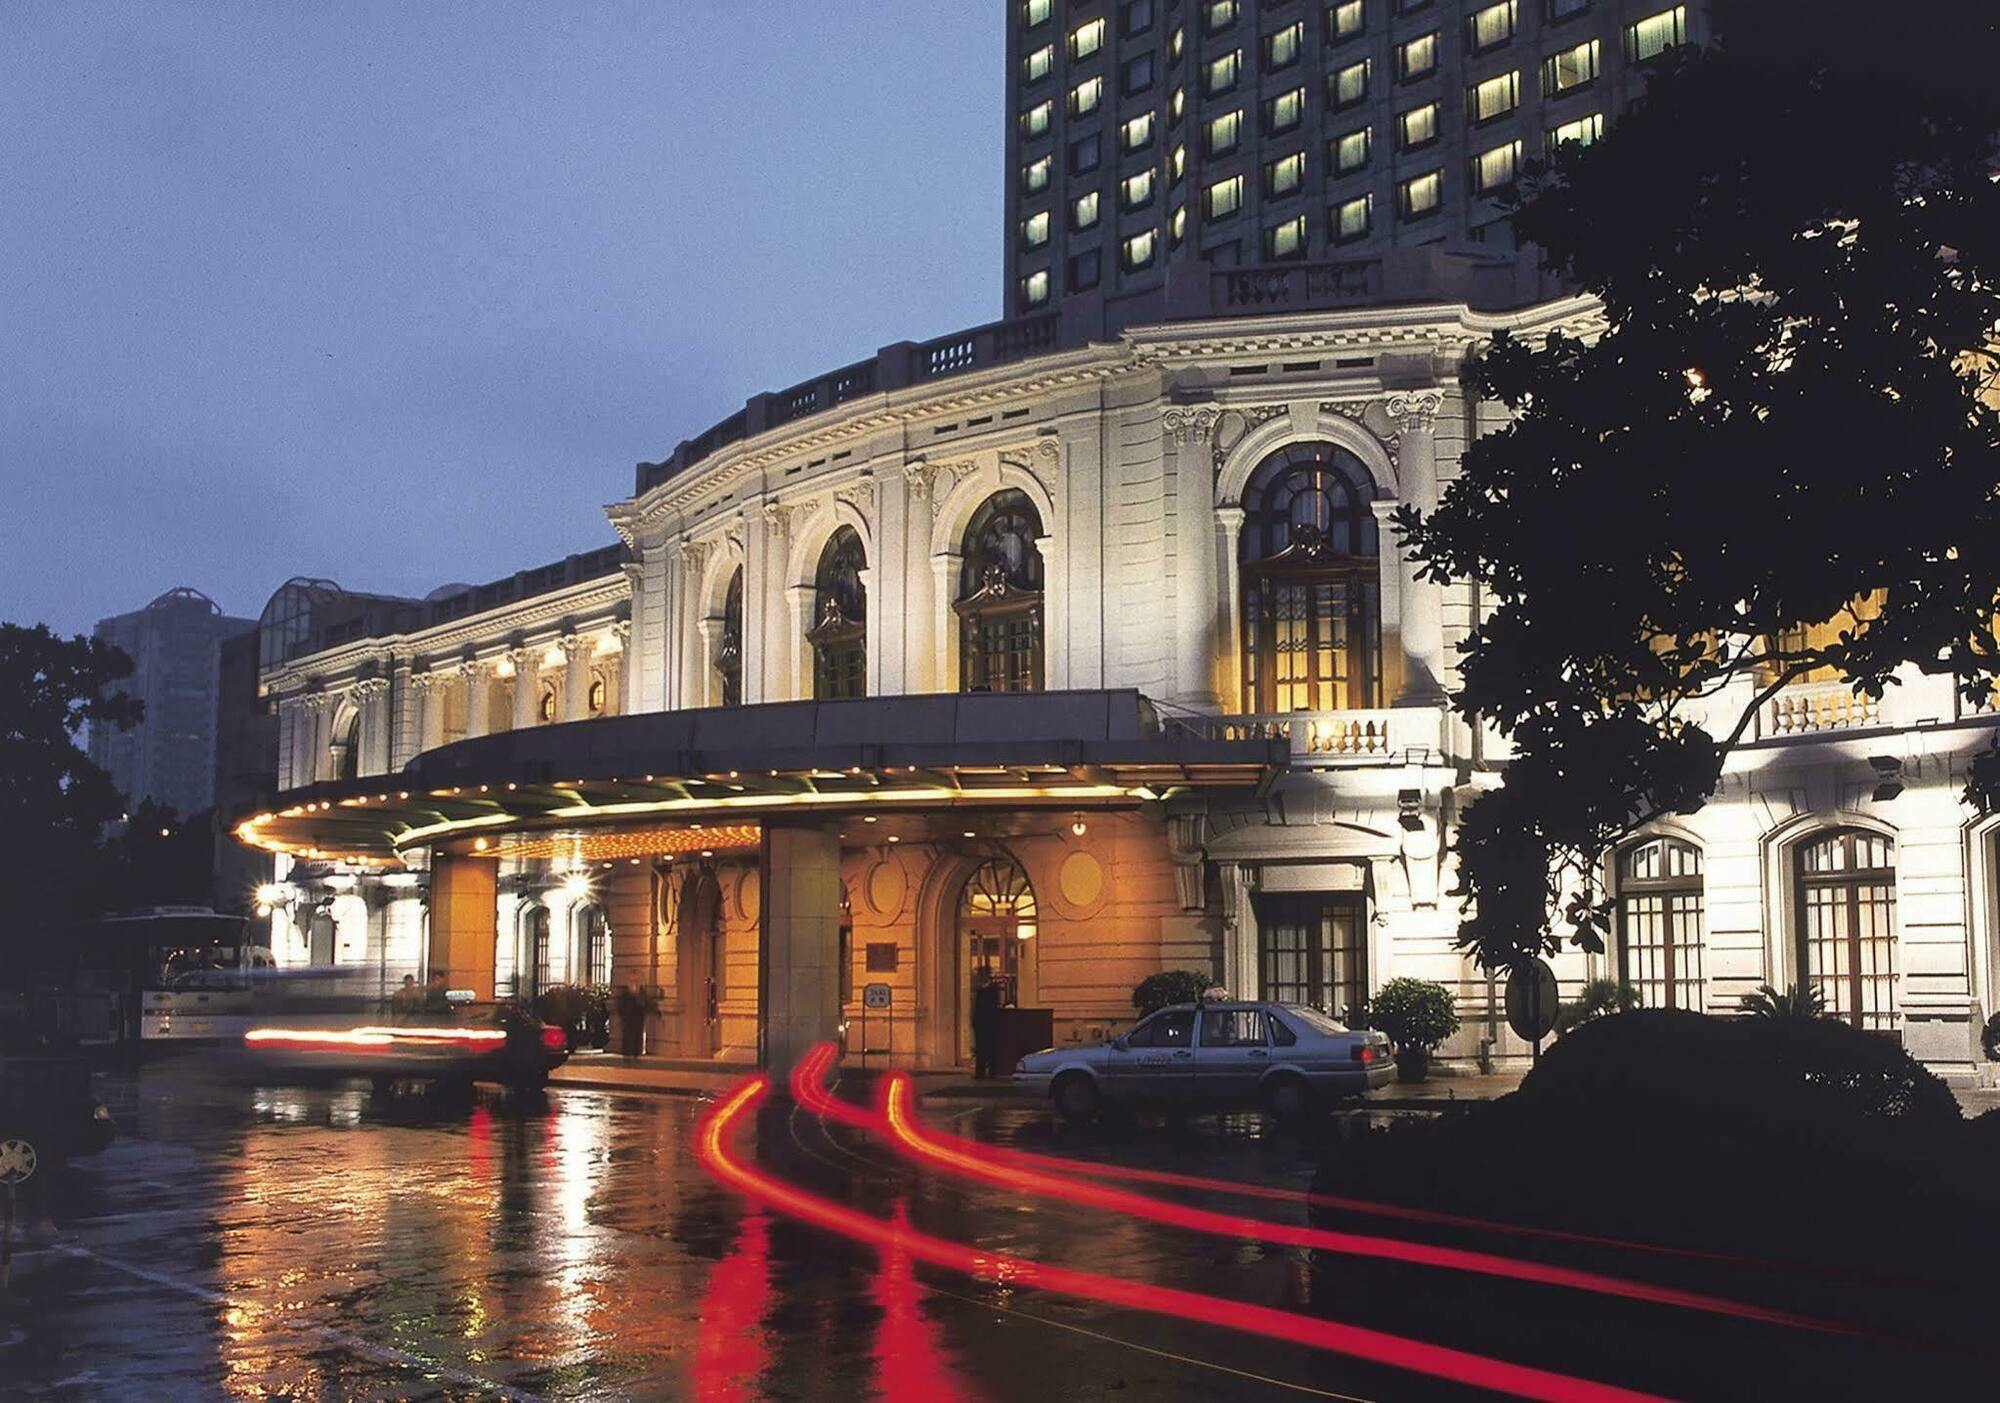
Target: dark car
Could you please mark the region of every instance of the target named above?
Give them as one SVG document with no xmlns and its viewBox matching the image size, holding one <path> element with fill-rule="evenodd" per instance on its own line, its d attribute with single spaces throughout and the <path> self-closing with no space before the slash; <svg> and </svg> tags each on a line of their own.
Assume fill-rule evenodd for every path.
<svg viewBox="0 0 2000 1403">
<path fill-rule="evenodd" d="M 32 1050 L 19 1054 L 0 1054 L 0 1176 L 25 1184 L 65 1161 L 98 1153 L 114 1139 L 116 1127 L 109 1112 L 93 1092 L 89 1064 L 78 1055 Z"/>
<path fill-rule="evenodd" d="M 244 1046 L 258 1076 L 317 1081 L 366 1076 L 379 1086 L 409 1081 L 455 1084 L 489 1081 L 516 1087 L 539 1088 L 570 1055 L 567 1033 L 523 1010 L 504 1005 L 486 1008 L 458 1010 L 405 1025 L 373 1022 L 351 1026 L 260 1026 L 244 1034 Z"/>
</svg>

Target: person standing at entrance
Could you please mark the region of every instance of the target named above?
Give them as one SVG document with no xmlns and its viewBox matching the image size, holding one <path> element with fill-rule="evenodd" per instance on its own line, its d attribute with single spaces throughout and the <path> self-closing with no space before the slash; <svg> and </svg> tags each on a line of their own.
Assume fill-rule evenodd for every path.
<svg viewBox="0 0 2000 1403">
<path fill-rule="evenodd" d="M 995 1074 L 995 1056 L 1002 995 L 999 982 L 989 975 L 981 982 L 973 997 L 971 1016 L 976 1079 L 991 1079 Z"/>
</svg>

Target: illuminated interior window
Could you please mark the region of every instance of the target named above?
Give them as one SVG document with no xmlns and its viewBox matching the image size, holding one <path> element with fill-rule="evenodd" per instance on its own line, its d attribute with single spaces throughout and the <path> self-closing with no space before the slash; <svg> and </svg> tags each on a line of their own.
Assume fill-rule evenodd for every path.
<svg viewBox="0 0 2000 1403">
<path fill-rule="evenodd" d="M 1648 16 L 1627 27 L 1625 34 L 1626 56 L 1629 62 L 1642 63 L 1687 42 L 1686 6 L 1682 5 Z"/>
<path fill-rule="evenodd" d="M 1205 24 L 1207 31 L 1212 33 L 1222 29 L 1235 22 L 1238 17 L 1240 7 L 1237 0 L 1208 0 L 1204 9 Z"/>
<path fill-rule="evenodd" d="M 1121 144 L 1126 151 L 1137 151 L 1151 142 L 1155 128 L 1154 114 L 1146 112 L 1127 120 L 1121 128 Z"/>
<path fill-rule="evenodd" d="M 1023 11 L 1023 19 L 1024 25 L 1031 28 L 1048 20 L 1051 16 L 1053 8 L 1053 0 L 1024 0 Z"/>
<path fill-rule="evenodd" d="M 1169 221 L 1169 231 L 1171 240 L 1176 246 L 1184 239 L 1187 221 L 1187 210 L 1185 205 L 1178 205 L 1173 209 Z"/>
<path fill-rule="evenodd" d="M 1103 80 L 1099 77 L 1092 77 L 1078 84 L 1071 90 L 1069 101 L 1070 113 L 1075 116 L 1085 115 L 1096 110 L 1101 103 L 1103 92 Z"/>
<path fill-rule="evenodd" d="M 1399 80 L 1408 81 L 1426 76 L 1436 70 L 1439 50 L 1437 32 L 1433 31 L 1404 42 L 1397 49 L 1397 73 Z"/>
<path fill-rule="evenodd" d="M 1304 23 L 1299 21 L 1266 36 L 1264 43 L 1266 69 L 1271 70 L 1282 69 L 1298 61 L 1303 51 Z"/>
<path fill-rule="evenodd" d="M 1105 19 L 1098 18 L 1081 25 L 1071 33 L 1069 41 L 1071 59 L 1080 60 L 1095 54 L 1102 48 L 1106 30 Z"/>
<path fill-rule="evenodd" d="M 1335 238 L 1337 242 L 1349 242 L 1367 237 L 1371 228 L 1372 206 L 1372 196 L 1366 195 L 1343 202 L 1337 207 L 1334 214 Z"/>
<path fill-rule="evenodd" d="M 1548 131 L 1547 146 L 1551 154 L 1557 147 L 1570 143 L 1589 145 L 1601 138 L 1604 127 L 1604 116 L 1600 113 L 1594 113 L 1577 120 L 1559 125 Z"/>
<path fill-rule="evenodd" d="M 1148 230 L 1125 240 L 1122 251 L 1123 266 L 1129 271 L 1148 267 L 1154 260 L 1157 252 L 1157 231 Z"/>
<path fill-rule="evenodd" d="M 1405 219 L 1422 217 L 1433 213 L 1440 207 L 1442 198 L 1441 171 L 1431 171 L 1406 181 L 1399 187 L 1401 214 Z"/>
<path fill-rule="evenodd" d="M 1702 953 L 1704 886 L 1701 849 L 1675 838 L 1650 838 L 1624 850 L 1618 858 L 1618 954 L 1620 979 L 1633 988 L 1642 1007 L 1705 1010 Z"/>
<path fill-rule="evenodd" d="M 1472 184 L 1476 193 L 1488 193 L 1511 184 L 1515 178 L 1522 151 L 1522 142 L 1516 140 L 1482 151 L 1473 157 L 1471 163 Z"/>
<path fill-rule="evenodd" d="M 1040 136 L 1048 131 L 1052 121 L 1053 109 L 1053 101 L 1045 100 L 1023 112 L 1021 119 L 1023 135 L 1030 137 Z"/>
<path fill-rule="evenodd" d="M 1293 153 L 1266 164 L 1264 173 L 1266 194 L 1275 198 L 1295 193 L 1303 183 L 1307 163 L 1303 153 Z"/>
<path fill-rule="evenodd" d="M 1075 200 L 1072 207 L 1072 226 L 1079 230 L 1089 228 L 1097 223 L 1100 212 L 1100 198 L 1098 192 L 1092 191 L 1084 194 Z"/>
<path fill-rule="evenodd" d="M 1371 152 L 1371 129 L 1365 127 L 1341 135 L 1332 142 L 1332 159 L 1336 174 L 1347 174 L 1361 169 L 1368 164 Z"/>
<path fill-rule="evenodd" d="M 1176 144 L 1169 158 L 1169 167 L 1170 179 L 1176 183 L 1183 179 L 1186 173 L 1187 161 L 1187 149 L 1185 144 Z"/>
<path fill-rule="evenodd" d="M 1150 202 L 1155 194 L 1155 176 L 1152 170 L 1146 169 L 1126 178 L 1121 184 L 1121 200 L 1123 207 L 1129 209 L 1141 207 Z"/>
<path fill-rule="evenodd" d="M 1025 80 L 1030 83 L 1044 80 L 1053 70 L 1054 52 L 1054 45 L 1046 45 L 1029 54 L 1023 61 Z"/>
<path fill-rule="evenodd" d="M 1266 127 L 1269 132 L 1275 134 L 1286 132 L 1296 128 L 1303 119 L 1305 110 L 1305 89 L 1301 87 L 1280 94 L 1268 101 L 1266 109 Z"/>
<path fill-rule="evenodd" d="M 1239 175 L 1211 184 L 1205 193 L 1206 209 L 1206 218 L 1210 221 L 1220 220 L 1236 213 L 1242 206 L 1244 190 L 1244 179 Z"/>
<path fill-rule="evenodd" d="M 1301 215 L 1266 230 L 1266 257 L 1274 262 L 1303 256 L 1307 246 L 1307 221 L 1305 215 Z"/>
<path fill-rule="evenodd" d="M 1519 71 L 1511 71 L 1471 86 L 1468 95 L 1468 117 L 1475 123 L 1489 121 L 1511 112 L 1519 105 Z"/>
<path fill-rule="evenodd" d="M 1023 166 L 1023 189 L 1028 193 L 1040 192 L 1048 187 L 1052 173 L 1053 162 L 1052 157 L 1045 155 Z"/>
<path fill-rule="evenodd" d="M 1587 85 L 1599 76 L 1601 46 L 1598 40 L 1592 39 L 1552 55 L 1544 61 L 1543 84 L 1546 96 L 1556 96 Z"/>
<path fill-rule="evenodd" d="M 1475 11 L 1467 17 L 1467 31 L 1469 46 L 1475 52 L 1481 52 L 1508 42 L 1513 37 L 1517 24 L 1517 0 L 1501 0 L 1501 3 L 1489 5 Z"/>
<path fill-rule="evenodd" d="M 1047 211 L 1040 211 L 1028 217 L 1022 224 L 1022 242 L 1024 247 L 1030 249 L 1037 248 L 1047 243 L 1050 233 L 1050 217 Z"/>
<path fill-rule="evenodd" d="M 1212 156 L 1225 154 L 1236 149 L 1241 137 L 1242 113 L 1240 109 L 1212 118 L 1208 127 L 1208 152 Z"/>
<path fill-rule="evenodd" d="M 1205 71 L 1205 93 L 1211 96 L 1226 92 L 1234 88 L 1239 79 L 1241 70 L 1241 50 L 1230 52 L 1210 61 Z"/>
<path fill-rule="evenodd" d="M 814 624 L 806 635 L 814 655 L 814 696 L 819 699 L 846 699 L 867 696 L 865 675 L 867 600 L 861 574 L 867 565 L 863 544 L 853 527 L 842 525 L 832 534 L 822 552 L 814 579 L 815 601 Z"/>
<path fill-rule="evenodd" d="M 1363 60 L 1337 70 L 1328 80 L 1330 104 L 1336 108 L 1348 107 L 1359 103 L 1367 98 L 1371 61 Z"/>
<path fill-rule="evenodd" d="M 960 618 L 961 691 L 971 692 L 1041 691 L 1043 684 L 1043 563 L 1039 543 L 1043 525 L 1031 500 L 1019 489 L 1006 489 L 986 499 L 969 522 L 962 541 L 959 592 L 953 608 Z"/>
<path fill-rule="evenodd" d="M 1365 9 L 1364 0 L 1341 0 L 1342 2 L 1330 5 L 1327 12 L 1327 30 L 1329 42 L 1337 43 L 1346 41 L 1361 34 L 1365 25 Z"/>
<path fill-rule="evenodd" d="M 1898 1024 L 1895 958 L 1897 940 L 1895 843 L 1889 837 L 1849 828 L 1817 837 L 1795 849 L 1796 967 L 1823 995 L 1827 1015 L 1870 1031 L 1895 1032 Z"/>
<path fill-rule="evenodd" d="M 1042 269 L 1028 274 L 1022 281 L 1022 299 L 1025 306 L 1033 308 L 1045 304 L 1050 296 L 1050 276 L 1048 270 Z"/>
<path fill-rule="evenodd" d="M 1439 103 L 1431 102 L 1404 112 L 1398 116 L 1398 147 L 1403 150 L 1413 150 L 1430 144 L 1438 138 Z"/>
</svg>

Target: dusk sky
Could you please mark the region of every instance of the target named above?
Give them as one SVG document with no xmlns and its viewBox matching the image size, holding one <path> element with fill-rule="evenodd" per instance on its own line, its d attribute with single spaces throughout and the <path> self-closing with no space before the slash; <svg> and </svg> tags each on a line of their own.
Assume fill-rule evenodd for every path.
<svg viewBox="0 0 2000 1403">
<path fill-rule="evenodd" d="M 1000 314 L 1003 7 L 994 0 L 769 0 L 727 5 L 684 0 L 266 3 L 243 0 L 6 0 L 0 26 L 0 468 L 11 506 L 0 563 L 0 619 L 78 632 L 183 583 L 248 616 L 290 575 L 328 576 L 356 589 L 421 594 L 449 581 L 478 582 L 614 541 L 600 507 L 631 492 L 633 463 L 661 457 L 748 398 L 868 355 L 878 346 L 983 322 Z"/>
</svg>

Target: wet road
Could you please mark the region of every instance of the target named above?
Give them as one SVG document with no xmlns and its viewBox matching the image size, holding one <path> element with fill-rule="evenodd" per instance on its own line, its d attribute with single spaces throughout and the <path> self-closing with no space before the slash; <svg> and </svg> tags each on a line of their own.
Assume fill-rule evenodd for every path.
<svg viewBox="0 0 2000 1403">
<path fill-rule="evenodd" d="M 707 1102 L 566 1090 L 521 1103 L 492 1092 L 459 1106 L 352 1090 L 227 1087 L 171 1064 L 105 1080 L 123 1138 L 67 1177 L 56 1208 L 71 1250 L 44 1255 L 0 1305 L 0 1396 L 28 1398 L 386 1398 L 1010 1399 L 1465 1398 L 1481 1391 L 1297 1343 L 1253 1337 L 1197 1309 L 1172 1313 L 957 1274 L 746 1203 L 698 1162 L 693 1141 Z M 1767 1396 L 1760 1374 L 1812 1382 L 1818 1396 L 1868 1396 L 1878 1377 L 1941 1378 L 1928 1356 L 1628 1302 L 1579 1310 L 1576 1292 L 1400 1267 L 1388 1279 L 1312 1250 L 1220 1237 L 912 1166 L 880 1134 L 773 1105 L 745 1115 L 724 1139 L 734 1160 L 817 1198 L 952 1244 L 1327 1321 L 1361 1318 L 1378 1329 L 1613 1383 L 1687 1396 Z M 1257 1119 L 1070 1136 L 1027 1108 L 927 1107 L 929 1126 L 991 1144 L 1173 1168 L 1233 1182 L 1304 1191 L 1321 1146 L 1266 1134 Z M 1304 1225 L 1295 1203 L 1177 1192 L 1172 1201 Z"/>
</svg>

